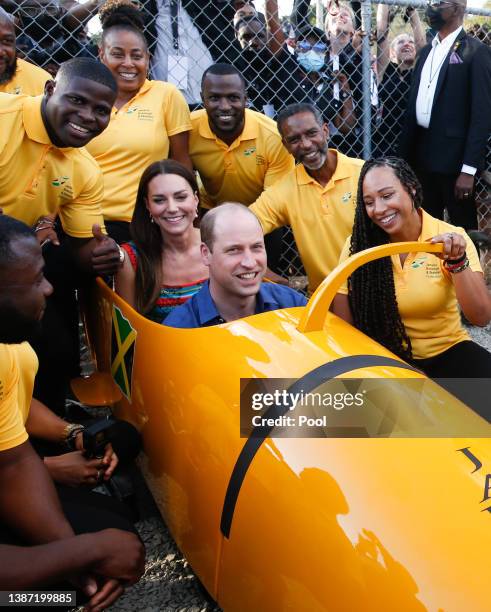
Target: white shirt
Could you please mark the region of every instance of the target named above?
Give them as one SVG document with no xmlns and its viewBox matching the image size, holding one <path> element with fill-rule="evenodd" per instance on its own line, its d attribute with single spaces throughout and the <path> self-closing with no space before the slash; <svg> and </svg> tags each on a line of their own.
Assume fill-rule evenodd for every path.
<svg viewBox="0 0 491 612">
<path fill-rule="evenodd" d="M 416 116 L 417 124 L 424 128 L 428 128 L 430 123 L 434 99 L 438 78 L 446 58 L 462 29 L 461 25 L 455 31 L 448 35 L 441 42 L 438 33 L 432 41 L 432 49 L 428 55 L 422 69 L 416 104 Z M 476 168 L 463 164 L 461 171 L 474 176 L 476 172 Z"/>
<path fill-rule="evenodd" d="M 432 41 L 432 49 L 428 55 L 422 69 L 416 104 L 416 119 L 418 125 L 425 128 L 429 127 L 436 88 L 439 76 L 445 60 L 457 37 L 462 29 L 461 25 L 455 31 L 448 35 L 441 42 L 438 33 Z"/>
<path fill-rule="evenodd" d="M 158 16 L 156 20 L 157 42 L 154 56 L 151 65 L 151 73 L 153 78 L 174 83 L 182 92 L 188 103 L 195 103 L 200 101 L 201 77 L 205 69 L 213 63 L 210 53 L 202 41 L 199 32 L 186 11 L 179 1 L 178 22 L 179 50 L 177 54 L 173 47 L 170 6 L 170 0 L 157 0 Z M 174 75 L 168 73 L 169 57 L 179 55 L 179 59 L 174 60 Z M 183 56 L 188 60 L 182 60 Z"/>
</svg>

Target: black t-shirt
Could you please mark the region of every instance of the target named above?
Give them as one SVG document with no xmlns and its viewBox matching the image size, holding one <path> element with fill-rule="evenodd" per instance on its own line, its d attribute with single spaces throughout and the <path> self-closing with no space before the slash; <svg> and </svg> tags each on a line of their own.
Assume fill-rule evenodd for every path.
<svg viewBox="0 0 491 612">
<path fill-rule="evenodd" d="M 412 70 L 400 71 L 396 64 L 390 62 L 385 71 L 379 90 L 379 97 L 381 105 L 381 119 L 375 135 L 376 151 L 376 155 L 392 155 L 397 154 L 397 146 L 402 126 L 407 105 L 412 74 Z"/>
<path fill-rule="evenodd" d="M 260 53 L 243 51 L 239 63 L 235 63 L 236 67 L 241 71 L 247 83 L 248 89 L 248 94 L 252 107 L 259 112 L 265 112 L 265 106 L 274 107 L 269 111 L 274 111 L 275 116 L 284 106 L 294 103 L 309 101 L 309 97 L 302 87 L 302 74 L 295 59 L 284 49 L 273 55 L 266 47 Z"/>
</svg>

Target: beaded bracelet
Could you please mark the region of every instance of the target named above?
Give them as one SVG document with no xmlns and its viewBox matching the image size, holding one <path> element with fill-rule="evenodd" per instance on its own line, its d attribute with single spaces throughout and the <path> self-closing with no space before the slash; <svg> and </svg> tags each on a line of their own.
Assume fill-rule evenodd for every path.
<svg viewBox="0 0 491 612">
<path fill-rule="evenodd" d="M 460 258 L 456 259 L 447 259 L 445 263 L 448 265 L 455 265 L 463 263 L 466 260 L 467 256 L 466 252 L 464 250 L 464 253 Z"/>
<path fill-rule="evenodd" d="M 445 262 L 444 267 L 452 274 L 456 274 L 461 272 L 468 268 L 470 264 L 469 259 L 466 257 L 464 261 L 460 263 L 449 265 Z"/>
</svg>

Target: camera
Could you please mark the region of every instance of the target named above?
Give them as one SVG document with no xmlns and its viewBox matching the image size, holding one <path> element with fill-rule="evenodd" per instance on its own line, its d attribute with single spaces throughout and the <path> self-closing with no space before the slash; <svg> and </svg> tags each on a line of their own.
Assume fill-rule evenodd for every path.
<svg viewBox="0 0 491 612">
<path fill-rule="evenodd" d="M 85 456 L 89 458 L 102 458 L 104 455 L 106 446 L 111 440 L 111 429 L 116 423 L 115 419 L 109 418 L 97 422 L 87 426 L 86 427 L 83 432 L 83 447 L 85 451 Z"/>
</svg>

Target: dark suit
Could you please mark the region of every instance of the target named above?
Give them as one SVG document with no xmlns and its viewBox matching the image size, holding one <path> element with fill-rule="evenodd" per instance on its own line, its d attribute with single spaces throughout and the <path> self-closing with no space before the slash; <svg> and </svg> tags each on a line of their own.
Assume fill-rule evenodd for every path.
<svg viewBox="0 0 491 612">
<path fill-rule="evenodd" d="M 477 227 L 474 198 L 462 201 L 455 200 L 454 185 L 464 163 L 480 170 L 484 167 L 486 144 L 491 128 L 491 49 L 476 39 L 469 36 L 462 29 L 443 62 L 438 78 L 428 130 L 420 127 L 416 123 L 416 103 L 423 66 L 432 48 L 431 43 L 422 49 L 413 72 L 405 123 L 401 135 L 399 154 L 407 160 L 418 174 L 423 186 L 426 211 L 442 219 L 443 209 L 447 208 L 451 222 L 468 228 Z"/>
</svg>

